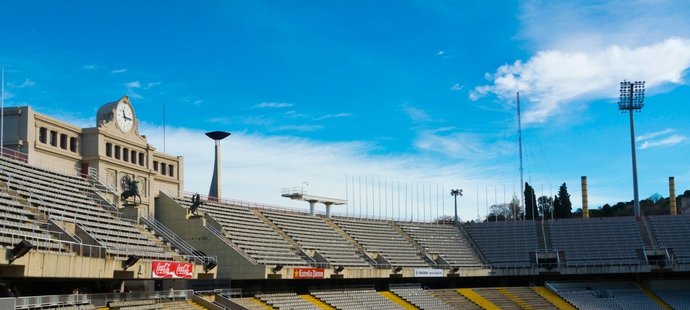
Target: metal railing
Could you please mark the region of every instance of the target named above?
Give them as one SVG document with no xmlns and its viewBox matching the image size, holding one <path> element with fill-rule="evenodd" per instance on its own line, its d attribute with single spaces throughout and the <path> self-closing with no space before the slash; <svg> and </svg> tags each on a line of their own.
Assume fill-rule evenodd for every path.
<svg viewBox="0 0 690 310">
<path fill-rule="evenodd" d="M 62 307 L 84 305 L 92 305 L 96 307 L 105 307 L 112 302 L 121 302 L 143 300 L 152 300 L 157 303 L 164 302 L 182 300 L 190 300 L 195 293 L 191 290 L 173 290 L 169 291 L 140 292 L 126 293 L 87 294 L 54 295 L 32 296 L 0 299 L 0 302 L 13 299 L 15 302 L 15 309 L 32 309 L 46 307 L 52 307 L 57 308 Z"/>
<path fill-rule="evenodd" d="M 152 218 L 147 215 L 142 215 L 141 220 L 148 225 L 159 235 L 169 242 L 176 248 L 183 252 L 186 259 L 190 259 L 199 264 L 206 264 L 213 261 L 217 263 L 217 256 L 209 256 L 201 255 L 201 252 L 181 238 L 162 223 L 153 218 Z"/>
</svg>

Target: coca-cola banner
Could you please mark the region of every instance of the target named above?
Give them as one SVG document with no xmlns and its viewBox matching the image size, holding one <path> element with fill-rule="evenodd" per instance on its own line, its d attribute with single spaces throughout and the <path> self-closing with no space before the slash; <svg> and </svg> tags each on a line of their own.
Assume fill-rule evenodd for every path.
<svg viewBox="0 0 690 310">
<path fill-rule="evenodd" d="M 193 274 L 193 264 L 186 262 L 176 262 L 158 261 L 154 261 L 152 265 L 152 278 L 174 278 L 191 279 Z"/>
<path fill-rule="evenodd" d="M 324 269 L 322 268 L 297 268 L 293 269 L 293 278 L 296 279 L 320 279 L 324 278 Z"/>
</svg>

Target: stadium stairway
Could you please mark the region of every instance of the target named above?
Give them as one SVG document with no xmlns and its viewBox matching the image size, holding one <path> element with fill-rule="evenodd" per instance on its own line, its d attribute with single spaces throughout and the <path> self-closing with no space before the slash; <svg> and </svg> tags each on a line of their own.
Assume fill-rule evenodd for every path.
<svg viewBox="0 0 690 310">
<path fill-rule="evenodd" d="M 657 304 L 661 308 L 664 310 L 671 310 L 674 309 L 668 305 L 670 304 L 668 304 L 660 298 L 653 292 L 647 287 L 642 286 L 636 283 L 636 285 L 643 293 L 645 295 Z"/>
<path fill-rule="evenodd" d="M 406 310 L 413 310 L 417 309 L 416 307 L 393 293 L 389 291 L 383 291 L 381 292 L 377 292 L 381 295 L 391 301 L 397 304 Z"/>
<path fill-rule="evenodd" d="M 249 210 L 258 217 L 262 221 L 272 229 L 288 243 L 295 252 L 295 256 L 296 255 L 301 258 L 307 262 L 312 263 L 317 262 L 313 257 L 308 255 L 306 251 L 291 237 L 262 213 L 254 208 Z"/>
<path fill-rule="evenodd" d="M 302 294 L 304 295 L 297 295 L 301 298 L 313 304 L 321 309 L 328 310 L 335 310 L 335 308 L 334 308 L 320 300 L 311 295 L 307 294 Z"/>
<path fill-rule="evenodd" d="M 394 221 L 390 221 L 390 224 L 396 232 L 400 234 L 403 238 L 409 242 L 414 246 L 417 251 L 419 256 L 421 256 L 424 261 L 432 266 L 438 265 L 427 253 L 425 248 L 421 245 L 413 238 L 406 232 Z"/>
<path fill-rule="evenodd" d="M 329 218 L 324 218 L 324 221 L 333 229 L 358 250 L 358 254 L 361 254 L 366 262 L 372 265 L 375 265 L 375 260 L 368 255 L 364 247 L 355 240 L 346 232 L 336 224 Z"/>
<path fill-rule="evenodd" d="M 484 309 L 501 309 L 496 305 L 479 294 L 471 289 L 465 288 L 463 289 L 458 289 L 457 292 L 480 307 Z"/>
<path fill-rule="evenodd" d="M 499 293 L 506 297 L 523 309 L 531 309 L 529 310 L 535 309 L 534 307 L 525 301 L 517 295 L 510 291 L 506 288 L 501 287 L 496 289 Z"/>
<path fill-rule="evenodd" d="M 559 309 L 564 310 L 577 310 L 574 306 L 550 290 L 545 287 L 541 286 L 532 286 L 532 290 L 548 301 Z"/>
<path fill-rule="evenodd" d="M 442 289 L 438 290 L 429 290 L 429 293 L 434 297 L 452 306 L 456 309 L 469 310 L 482 309 L 478 305 L 469 300 L 465 297 L 457 292 L 457 290 L 453 289 Z"/>
</svg>

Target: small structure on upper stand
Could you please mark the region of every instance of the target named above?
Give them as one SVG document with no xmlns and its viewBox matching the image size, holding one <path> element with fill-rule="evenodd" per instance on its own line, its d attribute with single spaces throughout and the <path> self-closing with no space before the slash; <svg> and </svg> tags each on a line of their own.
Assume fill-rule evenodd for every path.
<svg viewBox="0 0 690 310">
<path fill-rule="evenodd" d="M 192 195 L 191 199 L 192 205 L 188 208 L 186 218 L 188 219 L 194 217 L 202 217 L 204 216 L 203 211 L 198 211 L 198 208 L 202 205 L 206 203 L 202 201 L 201 200 L 200 194 L 196 193 L 196 194 Z"/>
<path fill-rule="evenodd" d="M 136 198 L 139 197 L 139 203 L 141 203 L 141 197 L 139 193 L 138 184 L 139 182 L 133 178 L 127 175 L 125 175 L 122 180 L 124 191 L 120 195 L 120 199 L 124 206 L 136 206 L 137 204 Z M 127 199 L 133 196 L 133 201 L 128 203 Z"/>
<path fill-rule="evenodd" d="M 310 215 L 315 215 L 315 203 L 323 203 L 326 207 L 326 217 L 330 218 L 331 214 L 331 205 L 342 205 L 347 203 L 347 200 L 309 195 L 306 192 L 303 187 L 293 187 L 289 188 L 283 188 L 281 196 L 294 200 L 298 200 L 307 201 L 310 206 Z"/>
</svg>

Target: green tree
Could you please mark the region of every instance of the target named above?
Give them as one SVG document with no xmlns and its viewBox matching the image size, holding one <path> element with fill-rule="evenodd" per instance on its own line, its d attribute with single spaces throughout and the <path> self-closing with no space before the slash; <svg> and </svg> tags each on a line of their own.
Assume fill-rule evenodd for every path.
<svg viewBox="0 0 690 310">
<path fill-rule="evenodd" d="M 524 196 L 525 202 L 525 220 L 531 220 L 535 218 L 535 213 L 537 208 L 536 203 L 537 202 L 535 193 L 533 187 L 530 186 L 528 182 L 525 182 Z"/>
<path fill-rule="evenodd" d="M 552 209 L 553 203 L 553 198 L 546 196 L 542 196 L 537 199 L 537 201 L 538 211 L 540 215 L 546 218 L 551 218 Z"/>
<path fill-rule="evenodd" d="M 559 202 L 554 204 L 554 213 L 556 218 L 567 218 L 571 217 L 572 211 L 572 203 L 570 199 L 570 194 L 568 193 L 566 183 L 564 183 L 560 186 L 556 200 Z M 556 205 L 558 206 L 556 209 Z"/>
</svg>

